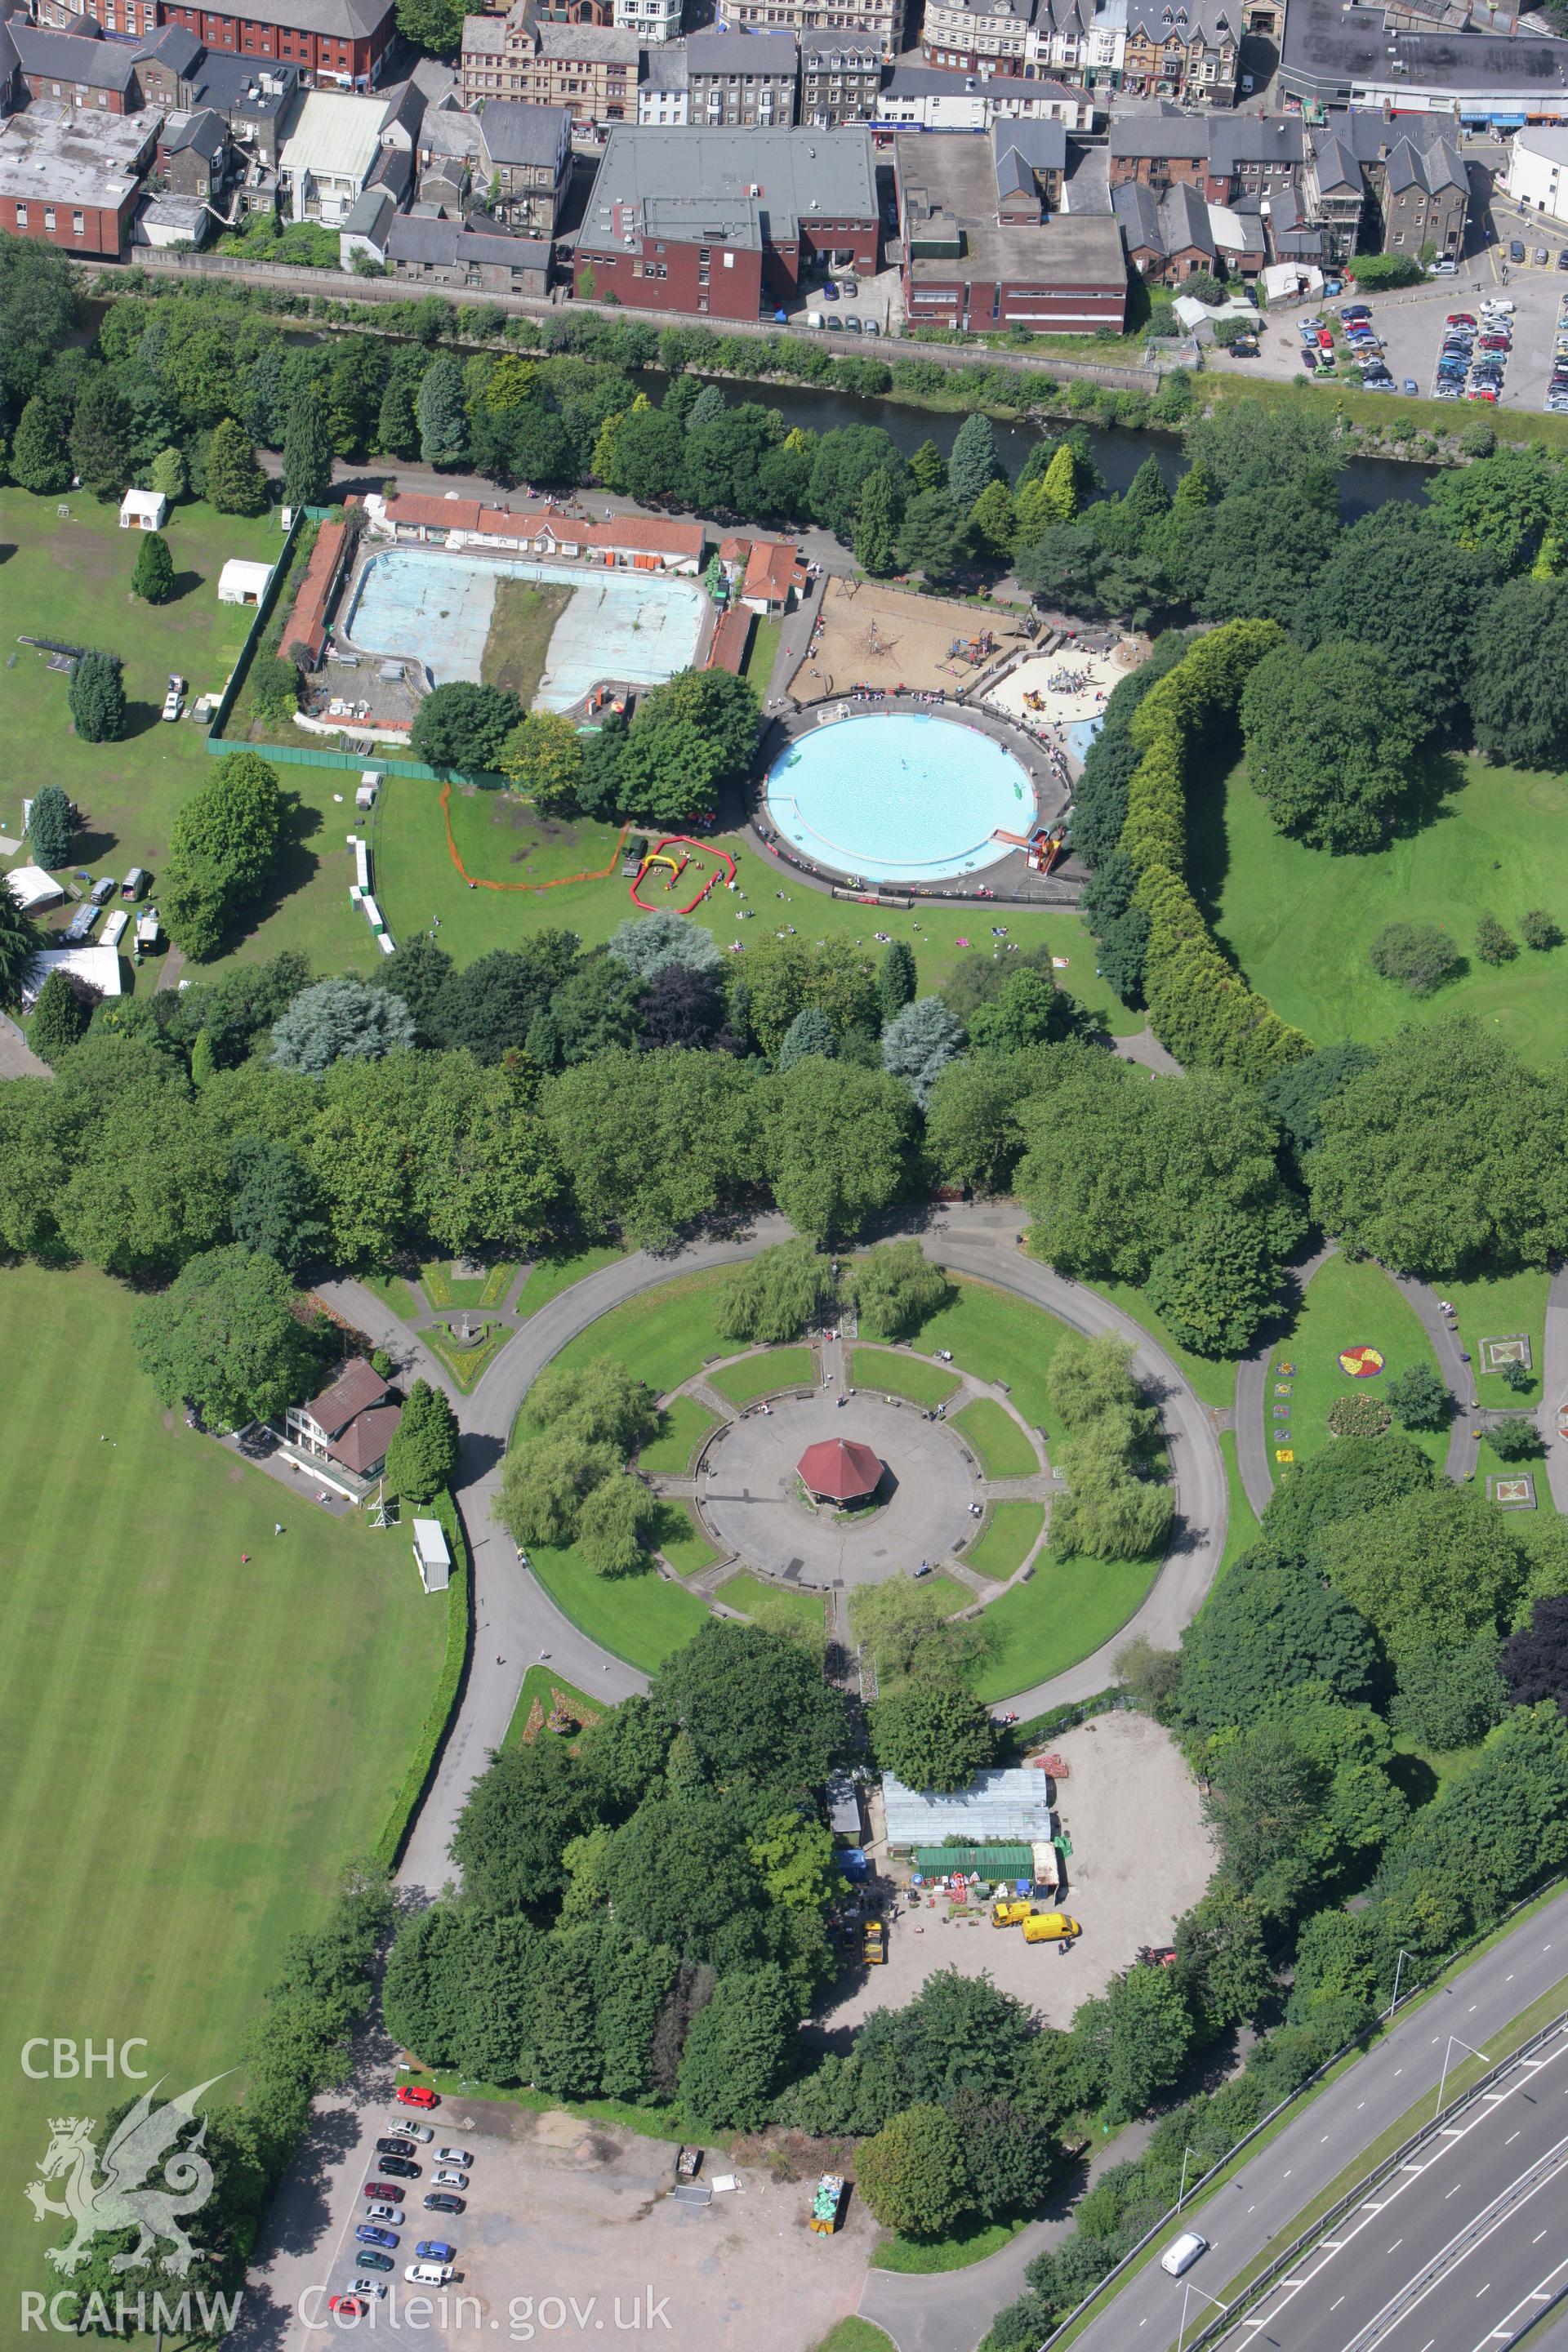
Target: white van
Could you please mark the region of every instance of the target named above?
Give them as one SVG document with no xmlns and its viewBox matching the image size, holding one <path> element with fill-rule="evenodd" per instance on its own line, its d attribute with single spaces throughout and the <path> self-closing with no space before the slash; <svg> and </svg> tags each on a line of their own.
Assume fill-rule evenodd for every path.
<svg viewBox="0 0 1568 2352">
<path fill-rule="evenodd" d="M 1173 2276 L 1182 2276 L 1208 2249 L 1208 2242 L 1199 2233 L 1188 2231 L 1175 2239 L 1161 2257 L 1161 2267 Z"/>
<path fill-rule="evenodd" d="M 426 2261 L 414 2263 L 405 2268 L 405 2277 L 409 2283 L 427 2286 L 444 2286 L 452 2281 L 456 2274 L 454 2265 Z"/>
<path fill-rule="evenodd" d="M 130 923 L 131 919 L 128 911 L 121 908 L 111 913 L 106 920 L 100 937 L 100 944 L 116 949 Z"/>
</svg>

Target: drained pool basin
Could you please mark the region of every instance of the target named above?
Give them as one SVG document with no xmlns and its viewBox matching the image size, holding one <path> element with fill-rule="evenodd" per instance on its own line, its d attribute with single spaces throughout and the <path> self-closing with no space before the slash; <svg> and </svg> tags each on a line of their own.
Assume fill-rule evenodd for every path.
<svg viewBox="0 0 1568 2352">
<path fill-rule="evenodd" d="M 770 771 L 765 793 L 771 821 L 780 835 L 810 863 L 866 881 L 929 881 L 975 873 L 1008 855 L 1028 833 L 1037 813 L 1033 783 L 1020 761 L 1007 749 L 971 727 L 935 715 L 891 713 L 831 720 L 795 740 Z M 999 830 L 1013 840 L 993 838 Z"/>
</svg>

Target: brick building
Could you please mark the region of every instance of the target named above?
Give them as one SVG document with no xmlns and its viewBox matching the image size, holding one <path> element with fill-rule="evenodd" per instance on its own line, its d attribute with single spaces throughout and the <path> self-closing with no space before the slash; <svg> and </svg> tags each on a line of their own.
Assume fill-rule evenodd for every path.
<svg viewBox="0 0 1568 2352">
<path fill-rule="evenodd" d="M 963 73 L 1023 72 L 1028 31 L 1035 16 L 1036 0 L 927 0 L 921 36 L 921 55 L 927 64 Z"/>
<path fill-rule="evenodd" d="M 814 127 L 824 128 L 872 120 L 877 116 L 884 65 L 879 42 L 869 35 L 813 29 L 802 34 L 799 44 L 801 85 L 798 119 Z"/>
<path fill-rule="evenodd" d="M 685 43 L 689 125 L 701 128 L 772 127 L 793 125 L 796 118 L 797 52 L 794 36 L 709 30 L 694 35 Z"/>
<path fill-rule="evenodd" d="M 80 110 L 122 115 L 136 111 L 142 103 L 135 55 L 126 45 L 103 39 L 94 26 L 89 33 L 67 33 L 31 25 L 19 17 L 11 20 L 9 29 L 27 91 L 34 100 L 54 100 Z"/>
<path fill-rule="evenodd" d="M 552 23 L 537 15 L 533 0 L 517 0 L 506 16 L 469 16 L 464 19 L 460 89 L 465 107 L 494 98 L 569 108 L 574 123 L 591 127 L 635 121 L 640 52 L 637 36 L 610 26 Z"/>
<path fill-rule="evenodd" d="M 1032 200 L 1018 187 L 1016 131 L 994 127 L 987 139 L 925 138 L 904 132 L 894 141 L 903 245 L 902 259 L 906 311 L 911 326 L 929 324 L 982 332 L 1018 323 L 1037 331 L 1085 332 L 1103 325 L 1120 332 L 1124 325 L 1128 279 L 1120 226 L 1115 219 L 1063 214 L 1048 218 L 1037 179 Z M 1004 222 L 999 214 L 1005 199 L 1014 216 Z"/>
<path fill-rule="evenodd" d="M 806 130 L 692 131 L 677 135 L 647 128 L 612 130 L 578 238 L 576 291 L 602 296 L 613 292 L 627 308 L 668 308 L 731 320 L 751 319 L 794 295 L 816 270 L 852 269 L 870 275 L 878 266 L 879 222 L 870 134 L 862 125 L 819 132 Z"/>
<path fill-rule="evenodd" d="M 503 100 L 489 102 L 480 113 L 479 163 L 487 185 L 486 210 L 491 219 L 516 233 L 549 239 L 555 232 L 572 168 L 572 116 L 567 107 L 549 107 Z"/>
<path fill-rule="evenodd" d="M 255 67 L 276 60 L 295 65 L 304 82 L 344 89 L 367 89 L 378 80 L 395 34 L 395 0 L 244 0 L 243 13 L 217 13 L 185 0 L 37 0 L 38 22 L 61 29 L 80 29 L 84 16 L 110 34 L 139 35 L 149 41 L 171 23 L 184 27 L 210 53 L 227 52 Z"/>
<path fill-rule="evenodd" d="M 125 253 L 144 174 L 153 162 L 161 117 L 154 110 L 129 115 L 83 113 L 48 102 L 35 105 L 0 123 L 0 229 L 50 243 L 79 255 L 119 257 Z"/>
<path fill-rule="evenodd" d="M 460 288 L 489 293 L 510 293 L 542 299 L 549 290 L 552 247 L 550 241 L 472 229 L 459 220 L 420 217 L 399 214 L 390 221 L 385 249 L 386 265 L 393 277 L 426 287 Z"/>
<path fill-rule="evenodd" d="M 1157 191 L 1176 184 L 1206 186 L 1209 164 L 1209 127 L 1206 122 L 1169 115 L 1152 115 L 1111 121 L 1108 142 L 1110 187 L 1132 179 Z"/>
<path fill-rule="evenodd" d="M 792 34 L 798 39 L 809 31 L 849 35 L 876 42 L 884 62 L 891 62 L 904 45 L 908 0 L 725 0 L 722 18 L 731 30 Z"/>
<path fill-rule="evenodd" d="M 689 576 L 700 571 L 706 551 L 706 531 L 700 522 L 626 515 L 597 521 L 546 510 L 517 510 L 476 500 L 406 493 L 387 497 L 373 492 L 364 500 L 370 530 L 375 537 L 390 537 L 400 542 L 458 548 L 475 547 L 589 563 L 603 567 L 671 572 Z"/>
</svg>

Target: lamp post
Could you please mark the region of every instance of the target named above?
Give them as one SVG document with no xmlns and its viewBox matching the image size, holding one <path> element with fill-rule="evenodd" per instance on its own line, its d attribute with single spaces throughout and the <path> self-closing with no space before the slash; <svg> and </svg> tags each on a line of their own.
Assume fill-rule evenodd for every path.
<svg viewBox="0 0 1568 2352">
<path fill-rule="evenodd" d="M 1183 2352 L 1190 2294 L 1195 2291 L 1223 2314 L 1228 2309 L 1227 2305 L 1217 2298 L 1208 2295 L 1205 2290 L 1195 2287 L 1189 2282 L 1184 2282 L 1184 2300 L 1182 2319 L 1178 2336 L 1176 2352 Z"/>
<path fill-rule="evenodd" d="M 1405 1958 L 1415 1958 L 1400 1947 L 1396 1958 L 1396 1969 L 1392 1998 L 1388 2009 L 1383 2013 L 1385 2020 L 1393 2016 L 1396 2011 L 1403 1962 Z"/>
<path fill-rule="evenodd" d="M 1175 2210 L 1179 2215 L 1184 2198 L 1184 2184 L 1188 2159 L 1192 2152 L 1189 2143 L 1184 2147 L 1183 2161 L 1181 2181 Z"/>
<path fill-rule="evenodd" d="M 1454 2035 L 1450 2035 L 1446 2048 L 1437 2096 L 1436 2115 L 1440 2116 L 1442 2110 L 1443 2095 L 1447 2074 L 1450 2063 L 1452 2050 L 1456 2045 L 1481 2060 L 1483 2063 L 1489 2063 L 1486 2053 L 1476 2049 Z"/>
</svg>

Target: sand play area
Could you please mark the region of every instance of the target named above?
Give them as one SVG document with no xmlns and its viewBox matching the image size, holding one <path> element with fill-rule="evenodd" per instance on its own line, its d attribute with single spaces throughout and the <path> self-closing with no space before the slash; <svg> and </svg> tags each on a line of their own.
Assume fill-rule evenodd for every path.
<svg viewBox="0 0 1568 2352">
<path fill-rule="evenodd" d="M 1065 643 L 1055 651 L 1024 660 L 987 693 L 984 699 L 1003 715 L 1031 730 L 1054 730 L 1068 736 L 1074 729 L 1088 731 L 1100 716 L 1110 690 L 1147 653 L 1147 641 L 1129 637 L 1119 640 L 1108 652 L 1084 650 L 1080 641 Z"/>
<path fill-rule="evenodd" d="M 1016 616 L 999 612 L 990 615 L 977 606 L 894 589 L 884 583 L 828 579 L 808 655 L 792 677 L 790 692 L 802 704 L 865 686 L 889 690 L 903 688 L 914 692 L 959 691 L 991 660 L 1026 642 Z"/>
</svg>

